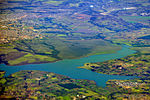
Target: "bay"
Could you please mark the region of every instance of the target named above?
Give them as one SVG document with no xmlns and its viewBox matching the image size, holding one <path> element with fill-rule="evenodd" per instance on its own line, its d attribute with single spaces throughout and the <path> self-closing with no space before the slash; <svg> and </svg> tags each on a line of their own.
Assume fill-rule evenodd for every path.
<svg viewBox="0 0 150 100">
<path fill-rule="evenodd" d="M 79 79 L 83 79 L 94 80 L 98 86 L 102 86 L 102 87 L 106 86 L 106 82 L 109 80 L 114 79 L 123 80 L 128 79 L 135 78 L 135 76 L 126 76 L 114 75 L 110 75 L 102 74 L 90 71 L 90 70 L 76 68 L 85 64 L 83 63 L 97 62 L 101 62 L 113 59 L 121 58 L 132 54 L 136 52 L 136 51 L 130 49 L 129 46 L 124 45 L 121 50 L 116 52 L 117 53 L 108 54 L 94 55 L 78 59 L 67 59 L 59 61 L 53 63 L 37 64 L 32 64 L 16 66 L 8 66 L 4 64 L 0 64 L 0 70 L 2 70 L 6 71 L 6 76 L 7 76 L 13 73 L 23 70 L 37 70 L 51 72 L 63 75 L 69 76 L 70 78 Z"/>
</svg>

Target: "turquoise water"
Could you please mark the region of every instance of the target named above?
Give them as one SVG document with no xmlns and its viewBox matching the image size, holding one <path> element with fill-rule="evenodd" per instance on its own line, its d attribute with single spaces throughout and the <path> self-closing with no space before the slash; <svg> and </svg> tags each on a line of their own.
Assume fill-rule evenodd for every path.
<svg viewBox="0 0 150 100">
<path fill-rule="evenodd" d="M 5 70 L 6 72 L 6 76 L 7 76 L 13 73 L 23 70 L 38 70 L 42 71 L 53 72 L 59 74 L 65 75 L 75 79 L 84 79 L 93 80 L 98 84 L 96 85 L 100 86 L 104 87 L 106 82 L 107 81 L 111 79 L 126 79 L 135 78 L 132 76 L 126 76 L 112 75 L 100 74 L 95 72 L 89 71 L 91 70 L 81 69 L 80 69 L 76 67 L 83 66 L 84 63 L 93 62 L 101 62 L 112 59 L 121 58 L 134 53 L 137 51 L 130 50 L 128 46 L 123 46 L 121 50 L 116 52 L 117 53 L 109 54 L 95 55 L 78 59 L 67 59 L 60 61 L 52 63 L 40 64 L 32 64 L 16 66 L 8 66 L 4 64 L 1 64 L 0 67 L 1 70 Z"/>
</svg>

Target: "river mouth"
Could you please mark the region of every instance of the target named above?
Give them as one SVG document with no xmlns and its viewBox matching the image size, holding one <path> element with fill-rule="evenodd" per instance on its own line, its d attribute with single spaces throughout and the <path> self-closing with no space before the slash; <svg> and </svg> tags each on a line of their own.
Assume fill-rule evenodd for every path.
<svg viewBox="0 0 150 100">
<path fill-rule="evenodd" d="M 81 66 L 85 63 L 97 62 L 101 62 L 113 59 L 121 58 L 132 54 L 136 52 L 136 51 L 130 49 L 129 46 L 124 45 L 121 50 L 117 51 L 116 53 L 108 54 L 94 55 L 82 58 L 76 59 L 67 59 L 59 61 L 53 63 L 37 64 L 32 64 L 16 66 L 8 66 L 4 64 L 2 64 L 0 65 L 0 69 L 6 71 L 6 76 L 7 76 L 13 73 L 23 70 L 37 70 L 51 72 L 58 74 L 69 76 L 70 78 L 79 79 L 84 79 L 91 80 L 95 81 L 98 86 L 104 87 L 106 86 L 106 82 L 109 80 L 115 79 L 120 80 L 124 80 L 128 79 L 135 78 L 135 76 L 126 76 L 114 75 L 110 75 L 102 74 L 90 71 L 90 70 L 76 68 L 80 66 Z"/>
</svg>

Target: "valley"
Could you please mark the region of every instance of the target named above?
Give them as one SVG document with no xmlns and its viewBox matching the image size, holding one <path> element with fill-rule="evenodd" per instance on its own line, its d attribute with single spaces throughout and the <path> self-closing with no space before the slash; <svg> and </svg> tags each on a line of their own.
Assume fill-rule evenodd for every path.
<svg viewBox="0 0 150 100">
<path fill-rule="evenodd" d="M 150 86 L 150 43 L 150 1 L 148 0 L 72 0 L 1 0 L 0 3 L 0 99 L 14 99 L 12 100 L 20 99 L 41 100 L 39 99 L 52 100 L 144 100 L 150 100 Z"/>
</svg>

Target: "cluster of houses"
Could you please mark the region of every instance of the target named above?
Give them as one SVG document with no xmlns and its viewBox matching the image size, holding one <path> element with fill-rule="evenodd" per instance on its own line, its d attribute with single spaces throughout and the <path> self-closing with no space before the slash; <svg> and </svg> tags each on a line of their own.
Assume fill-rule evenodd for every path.
<svg viewBox="0 0 150 100">
<path fill-rule="evenodd" d="M 119 86 L 128 88 L 133 87 L 138 87 L 145 84 L 145 83 L 132 82 L 122 82 L 116 81 L 115 84 Z"/>
</svg>

